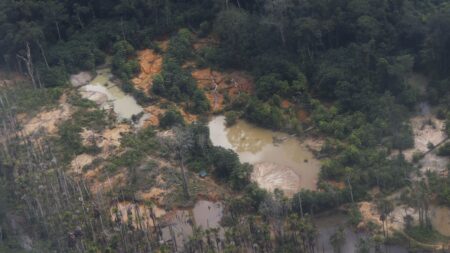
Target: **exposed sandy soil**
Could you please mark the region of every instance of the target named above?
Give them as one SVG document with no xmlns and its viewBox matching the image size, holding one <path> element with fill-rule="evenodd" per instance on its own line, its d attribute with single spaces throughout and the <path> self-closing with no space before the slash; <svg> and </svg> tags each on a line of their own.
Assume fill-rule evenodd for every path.
<svg viewBox="0 0 450 253">
<path fill-rule="evenodd" d="M 198 116 L 193 114 L 191 114 L 185 110 L 183 109 L 185 108 L 178 107 L 179 110 L 181 114 L 187 123 L 189 123 L 189 124 L 193 122 L 198 120 Z"/>
<path fill-rule="evenodd" d="M 162 55 L 158 54 L 152 49 L 147 49 L 140 51 L 138 51 L 137 55 L 140 67 L 140 72 L 137 77 L 133 78 L 132 81 L 135 87 L 143 91 L 144 93 L 149 94 L 149 90 L 153 81 L 153 77 L 157 74 L 161 72 L 162 67 L 163 59 Z"/>
<path fill-rule="evenodd" d="M 120 146 L 120 140 L 122 137 L 122 135 L 131 131 L 130 125 L 126 124 L 118 124 L 113 128 L 106 128 L 102 133 L 97 133 L 91 130 L 86 129 L 85 128 L 81 134 L 83 145 L 89 146 L 90 145 L 96 145 L 102 149 L 102 153 L 107 156 L 115 148 Z"/>
<path fill-rule="evenodd" d="M 94 78 L 93 75 L 89 72 L 84 71 L 77 74 L 73 75 L 70 76 L 70 83 L 75 87 L 79 87 L 87 84 Z"/>
<path fill-rule="evenodd" d="M 277 189 L 283 190 L 287 196 L 291 196 L 296 193 L 299 189 L 301 185 L 301 180 L 299 176 L 290 168 L 286 166 L 282 166 L 274 163 L 263 162 L 254 165 L 254 169 L 251 178 L 253 181 L 257 182 L 259 186 L 269 191 Z"/>
<path fill-rule="evenodd" d="M 431 221 L 433 228 L 439 232 L 441 234 L 445 236 L 450 236 L 450 211 L 448 207 L 435 207 L 431 209 L 430 213 Z"/>
<path fill-rule="evenodd" d="M 83 173 L 82 172 L 83 167 L 89 164 L 91 164 L 94 159 L 95 158 L 91 155 L 87 154 L 81 154 L 74 158 L 71 162 L 71 167 L 73 172 L 79 174 Z"/>
<path fill-rule="evenodd" d="M 427 154 L 419 163 L 421 167 L 421 171 L 424 172 L 429 171 L 433 171 L 438 173 L 443 176 L 445 176 L 448 171 L 447 166 L 449 164 L 450 160 L 448 157 L 437 156 L 434 152 L 430 152 L 432 153 Z"/>
<path fill-rule="evenodd" d="M 419 214 L 416 210 L 405 205 L 397 205 L 392 212 L 388 215 L 387 224 L 387 228 L 391 231 L 401 231 L 405 229 L 404 217 L 408 215 L 412 216 L 412 225 L 419 225 Z M 432 204 L 429 209 L 429 217 L 431 221 L 433 228 L 441 234 L 445 236 L 450 236 L 450 212 L 449 208 L 445 207 L 440 207 Z M 361 213 L 363 218 L 362 222 L 358 224 L 358 228 L 362 230 L 366 229 L 369 221 L 370 221 L 378 225 L 382 228 L 382 223 L 380 219 L 380 212 L 377 210 L 376 205 L 370 202 L 360 202 L 359 205 L 359 209 Z M 439 246 L 437 243 L 435 246 Z"/>
<path fill-rule="evenodd" d="M 151 105 L 144 108 L 144 111 L 149 114 L 149 117 L 145 121 L 143 126 L 144 128 L 148 126 L 158 126 L 159 124 L 159 118 L 164 114 L 166 110 L 165 109 L 161 109 L 159 106 L 155 105 Z"/>
<path fill-rule="evenodd" d="M 399 205 L 394 208 L 394 210 L 389 214 L 388 219 L 387 226 L 391 231 L 396 230 L 404 230 L 404 217 L 407 215 L 411 215 L 415 223 L 419 222 L 418 221 L 418 214 L 415 210 L 404 205 Z M 358 229 L 362 230 L 366 229 L 369 222 L 371 222 L 380 226 L 381 229 L 382 225 L 382 221 L 380 219 L 381 214 L 375 204 L 371 202 L 362 202 L 358 204 L 358 206 L 360 211 L 362 215 L 362 221 L 358 225 Z"/>
<path fill-rule="evenodd" d="M 139 191 L 135 194 L 137 199 L 141 201 L 152 201 L 156 203 L 158 205 L 163 205 L 163 200 L 164 196 L 167 192 L 167 190 L 155 187 L 156 188 L 151 188 L 150 190 L 146 191 Z"/>
<path fill-rule="evenodd" d="M 412 161 L 412 157 L 414 153 L 418 151 L 423 153 L 428 151 L 427 143 L 431 142 L 435 145 L 443 141 L 447 137 L 443 131 L 444 125 L 444 121 L 438 119 L 434 116 L 430 115 L 425 116 L 421 115 L 415 117 L 411 119 L 411 123 L 413 130 L 414 135 L 415 147 L 411 149 L 404 151 L 405 158 L 409 161 Z M 431 122 L 431 124 L 428 123 Z"/>
<path fill-rule="evenodd" d="M 362 216 L 362 220 L 361 221 L 358 225 L 358 229 L 364 229 L 366 228 L 368 223 L 371 222 L 381 226 L 382 224 L 380 220 L 380 215 L 374 203 L 368 202 L 362 202 L 357 205 Z"/>
<path fill-rule="evenodd" d="M 97 133 L 91 130 L 85 129 L 84 128 L 82 133 L 81 131 L 82 143 L 85 146 L 95 145 L 100 148 L 102 152 L 94 157 L 90 155 L 86 154 L 82 154 L 74 158 L 71 163 L 71 167 L 72 171 L 76 174 L 82 174 L 82 168 L 87 165 L 91 164 L 95 158 L 101 158 L 105 159 L 114 154 L 115 154 L 118 149 L 122 135 L 131 131 L 131 127 L 127 124 L 118 124 L 113 128 L 109 129 L 109 128 L 100 133 Z M 83 174 L 83 177 L 94 182 L 94 184 L 101 184 L 98 180 L 97 176 L 101 173 L 102 167 L 98 167 Z M 92 186 L 97 190 L 105 185 Z"/>
<path fill-rule="evenodd" d="M 447 138 L 446 134 L 443 130 L 445 125 L 444 121 L 438 119 L 430 113 L 425 113 L 411 119 L 411 123 L 413 130 L 415 144 L 414 148 L 404 151 L 405 159 L 412 162 L 414 153 L 425 153 L 429 151 L 428 146 L 429 142 L 435 145 L 439 144 Z M 439 173 L 443 173 L 447 171 L 447 165 L 450 161 L 448 157 L 436 156 L 436 150 L 433 151 L 425 155 L 419 162 L 422 172 L 430 171 L 434 171 Z M 396 151 L 392 154 L 395 155 Z"/>
<path fill-rule="evenodd" d="M 152 211 L 156 218 L 160 218 L 166 214 L 165 210 L 157 207 L 148 207 L 142 204 L 137 203 L 133 203 L 126 201 L 121 201 L 111 208 L 111 217 L 113 221 L 116 219 L 116 214 L 115 209 L 117 208 L 118 211 L 120 211 L 121 219 L 123 223 L 127 223 L 129 218 L 127 213 L 131 212 L 132 222 L 135 227 L 139 229 L 139 223 L 143 229 L 149 228 L 154 226 L 153 221 L 151 218 L 151 213 Z M 139 217 L 140 223 L 138 221 L 137 217 Z"/>
<path fill-rule="evenodd" d="M 28 121 L 23 124 L 23 129 L 25 134 L 28 135 L 32 134 L 41 129 L 45 131 L 50 134 L 55 134 L 58 129 L 58 124 L 70 118 L 71 114 L 72 114 L 72 110 L 70 106 L 67 102 L 67 98 L 65 94 L 60 98 L 60 104 L 57 108 L 47 111 L 43 111 L 39 113 Z"/>
</svg>

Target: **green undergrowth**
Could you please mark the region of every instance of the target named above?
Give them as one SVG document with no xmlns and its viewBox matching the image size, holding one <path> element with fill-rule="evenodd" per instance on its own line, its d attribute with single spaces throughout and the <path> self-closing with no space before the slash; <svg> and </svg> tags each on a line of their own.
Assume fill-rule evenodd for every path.
<svg viewBox="0 0 450 253">
<path fill-rule="evenodd" d="M 49 137 L 54 145 L 53 148 L 62 163 L 65 164 L 69 163 L 75 156 L 84 153 L 92 154 L 94 155 L 100 152 L 100 148 L 96 145 L 95 141 L 87 146 L 83 145 L 82 141 L 81 132 L 85 129 L 92 130 L 95 132 L 99 132 L 107 127 L 112 125 L 114 119 L 113 119 L 103 110 L 95 108 L 93 102 L 81 98 L 77 95 L 73 94 L 69 96 L 69 101 L 75 111 L 68 120 L 63 122 L 58 125 L 58 133 L 56 137 Z"/>
<path fill-rule="evenodd" d="M 8 99 L 10 103 L 14 103 L 15 109 L 17 113 L 34 113 L 38 111 L 45 106 L 55 106 L 59 104 L 58 101 L 62 94 L 65 89 L 61 87 L 49 88 L 34 89 L 29 82 L 17 82 L 13 87 L 9 87 L 4 90 Z M 2 91 L 0 88 L 0 92 Z"/>
<path fill-rule="evenodd" d="M 405 230 L 405 233 L 415 240 L 421 243 L 428 244 L 437 244 L 446 243 L 448 242 L 450 238 L 443 235 L 431 228 L 416 226 Z"/>
</svg>

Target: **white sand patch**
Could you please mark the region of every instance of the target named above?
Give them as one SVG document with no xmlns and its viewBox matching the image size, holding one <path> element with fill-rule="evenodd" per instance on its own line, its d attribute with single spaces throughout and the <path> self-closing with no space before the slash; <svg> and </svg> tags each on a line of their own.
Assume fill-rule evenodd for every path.
<svg viewBox="0 0 450 253">
<path fill-rule="evenodd" d="M 428 143 L 433 143 L 431 144 L 436 145 L 441 142 L 447 137 L 443 131 L 444 127 L 444 121 L 438 119 L 434 116 L 429 115 L 425 116 L 421 115 L 422 116 L 417 116 L 411 119 L 411 123 L 413 130 L 415 144 L 414 148 L 404 151 L 405 157 L 408 161 L 412 161 L 413 154 L 416 152 L 424 153 L 428 151 Z"/>
<path fill-rule="evenodd" d="M 71 165 L 72 170 L 74 173 L 81 174 L 84 166 L 91 164 L 94 159 L 95 158 L 91 155 L 87 154 L 82 154 L 80 155 L 79 155 L 72 160 Z"/>
<path fill-rule="evenodd" d="M 70 83 L 75 87 L 79 87 L 88 84 L 93 78 L 92 74 L 89 72 L 84 71 L 77 74 L 73 75 L 70 76 Z"/>
<path fill-rule="evenodd" d="M 300 188 L 301 184 L 301 180 L 299 176 L 289 167 L 267 162 L 263 162 L 254 165 L 254 169 L 250 178 L 257 183 L 261 187 L 269 191 L 273 191 L 277 189 L 283 190 L 286 195 L 291 196 L 297 192 Z"/>
</svg>

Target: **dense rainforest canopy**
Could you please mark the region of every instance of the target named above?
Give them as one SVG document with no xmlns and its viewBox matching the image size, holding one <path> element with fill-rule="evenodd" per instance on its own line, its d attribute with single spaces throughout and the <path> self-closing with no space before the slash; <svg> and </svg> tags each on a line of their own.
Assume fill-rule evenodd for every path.
<svg viewBox="0 0 450 253">
<path fill-rule="evenodd" d="M 142 104 L 152 103 L 156 96 L 184 105 L 189 113 L 205 116 L 212 107 L 184 64 L 188 60 L 219 70 L 240 69 L 252 74 L 255 81 L 255 94 L 242 94 L 225 109 L 228 121 L 240 117 L 263 127 L 299 134 L 312 129 L 328 139 L 318 155 L 325 158 L 321 171 L 320 192 L 303 191 L 291 198 L 289 212 L 285 200 L 277 194 L 264 203 L 265 193 L 249 181 L 249 164 L 241 164 L 233 151 L 197 143 L 191 145 L 185 156 L 189 169 L 211 166 L 215 168 L 212 175 L 221 182 L 229 183 L 233 190 L 245 192 L 245 197 L 230 204 L 232 225 L 238 224 L 237 213 L 264 213 L 262 206 L 277 203 L 282 211 L 291 214 L 289 222 L 302 228 L 302 232 L 294 231 L 290 236 L 308 236 L 309 223 L 303 219 L 303 213 L 313 213 L 368 198 L 369 191 L 375 187 L 384 192 L 391 192 L 410 184 L 407 178 L 414 168 L 402 155 L 390 156 L 392 150 L 404 150 L 414 146 L 413 134 L 408 119 L 419 103 L 426 101 L 437 108 L 437 116 L 446 122 L 446 133 L 450 134 L 450 1 L 446 0 L 123 0 L 0 0 L 0 68 L 25 74 L 42 97 L 54 102 L 62 87 L 67 87 L 70 75 L 83 71 L 92 71 L 106 62 L 110 62 L 114 73 L 122 82 L 121 89 L 130 93 Z M 84 152 L 98 152 L 95 147 L 86 150 L 78 139 L 83 124 L 93 127 L 108 124 L 108 119 L 101 111 L 86 109 L 92 106 L 76 100 L 83 112 L 61 126 L 59 139 L 52 141 L 69 147 L 58 150 L 66 160 Z M 170 39 L 160 73 L 154 80 L 149 94 L 135 89 L 130 81 L 139 71 L 139 65 L 135 58 L 136 51 L 148 48 L 161 51 L 155 40 Z M 137 137 L 127 137 L 124 145 L 129 148 L 124 155 L 110 162 L 110 169 L 126 165 L 135 168 L 142 159 L 157 146 L 151 129 Z M 251 219 L 244 224 L 260 234 L 256 241 L 264 245 L 266 252 L 294 252 L 298 242 L 290 242 L 288 235 L 282 239 L 279 248 L 263 244 L 268 229 Z M 177 124 L 195 136 L 208 134 L 203 125 L 186 126 L 181 114 L 175 109 L 167 112 L 160 120 L 160 127 L 166 130 Z M 305 123 L 296 119 L 294 111 L 281 107 L 282 100 L 306 110 L 312 121 Z M 194 54 L 192 48 L 193 38 L 213 37 L 214 45 L 205 47 Z M 438 192 L 441 202 L 449 203 L 447 180 L 435 184 L 434 192 Z M 410 73 L 419 73 L 431 80 L 426 88 L 407 81 Z M 7 169 L 15 164 L 0 155 L 1 174 L 8 180 Z M 304 252 L 310 252 L 313 239 L 302 241 Z M 329 184 L 328 180 L 344 182 L 344 187 L 338 189 Z M 171 145 L 179 152 L 179 156 L 184 159 L 182 148 L 176 143 Z M 449 156 L 447 144 L 438 151 L 444 156 Z M 30 97 L 23 91 L 19 104 Z M 137 147 L 145 152 L 132 152 Z M 61 249 L 61 245 L 49 247 Z M 301 210 L 302 220 L 297 216 Z"/>
<path fill-rule="evenodd" d="M 134 0 L 110 1 L 22 1 L 5 0 L 1 2 L 0 45 L 2 65 L 13 70 L 26 69 L 22 57 L 27 55 L 27 47 L 42 85 L 47 87 L 61 85 L 68 74 L 91 69 L 104 60 L 105 54 L 117 52 L 120 41 L 127 41 L 131 50 L 151 47 L 154 39 L 174 32 L 184 26 L 201 36 L 212 33 L 220 39 L 220 47 L 204 49 L 204 57 L 207 62 L 222 68 L 237 68 L 246 69 L 254 73 L 258 81 L 257 94 L 260 101 L 266 102 L 274 95 L 291 98 L 300 96 L 308 91 L 316 98 L 337 101 L 338 109 L 343 112 L 375 112 L 380 105 L 378 100 L 394 95 L 395 103 L 411 108 L 420 98 L 416 87 L 408 87 L 404 79 L 404 73 L 414 70 L 423 72 L 432 77 L 433 85 L 428 93 L 436 104 L 447 96 L 437 96 L 446 92 L 449 63 L 449 9 L 447 1 L 409 1 L 405 0 L 389 1 L 342 0 L 336 1 L 279 0 L 235 1 L 154 1 Z M 131 75 L 133 66 L 121 66 L 125 79 Z M 258 122 L 258 113 L 254 117 Z M 262 104 L 255 103 L 256 108 Z"/>
</svg>

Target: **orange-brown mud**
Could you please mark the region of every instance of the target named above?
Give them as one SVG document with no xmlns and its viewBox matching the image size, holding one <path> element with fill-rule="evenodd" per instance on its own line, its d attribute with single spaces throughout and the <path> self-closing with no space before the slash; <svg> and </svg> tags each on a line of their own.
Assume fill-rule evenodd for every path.
<svg viewBox="0 0 450 253">
<path fill-rule="evenodd" d="M 160 73 L 162 68 L 163 58 L 162 56 L 151 49 L 146 49 L 138 52 L 137 54 L 138 60 L 140 67 L 140 72 L 137 77 L 133 78 L 132 81 L 135 87 L 140 90 L 147 94 L 148 94 L 154 77 L 155 75 Z"/>
<path fill-rule="evenodd" d="M 293 107 L 293 105 L 290 101 L 286 100 L 283 100 L 281 103 L 281 107 L 284 109 L 288 109 L 292 107 Z"/>
<path fill-rule="evenodd" d="M 221 111 L 223 109 L 225 102 L 224 97 L 228 96 L 231 100 L 241 93 L 241 92 L 250 93 L 253 91 L 253 78 L 249 75 L 243 72 L 239 71 L 234 71 L 225 73 L 211 70 L 210 68 L 206 68 L 202 69 L 199 69 L 192 72 L 192 76 L 197 82 L 197 86 L 205 91 L 205 94 L 209 101 L 213 112 Z"/>
<path fill-rule="evenodd" d="M 150 115 L 148 119 L 146 120 L 144 124 L 144 128 L 150 126 L 158 126 L 159 124 L 159 118 L 164 114 L 166 110 L 159 107 L 155 105 L 151 105 L 144 108 L 144 111 Z"/>
<path fill-rule="evenodd" d="M 305 111 L 307 110 L 301 109 L 297 112 L 297 116 L 300 121 L 300 122 L 305 123 L 311 122 L 310 121 L 310 116 L 309 112 Z"/>
<path fill-rule="evenodd" d="M 194 122 L 198 120 L 198 116 L 193 114 L 191 114 L 182 108 L 180 107 L 178 108 L 185 121 L 190 124 L 190 123 Z"/>
<path fill-rule="evenodd" d="M 163 189 L 155 187 L 156 188 L 151 188 L 150 190 L 144 191 L 138 191 L 136 194 L 137 199 L 141 200 L 142 201 L 150 201 L 150 200 L 158 202 L 161 198 L 161 197 L 168 191 Z"/>
</svg>

